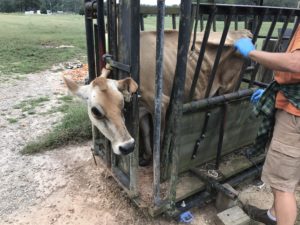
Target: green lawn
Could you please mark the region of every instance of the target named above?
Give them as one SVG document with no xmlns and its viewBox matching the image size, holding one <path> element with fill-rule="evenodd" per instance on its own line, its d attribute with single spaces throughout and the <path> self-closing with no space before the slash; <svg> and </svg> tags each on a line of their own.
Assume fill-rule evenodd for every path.
<svg viewBox="0 0 300 225">
<path fill-rule="evenodd" d="M 84 17 L 77 15 L 34 15 L 12 14 L 0 14 L 0 74 L 22 73 L 21 74 L 39 71 L 50 68 L 53 64 L 80 57 L 86 54 L 85 38 Z M 62 45 L 72 45 L 72 48 L 56 48 Z"/>
</svg>

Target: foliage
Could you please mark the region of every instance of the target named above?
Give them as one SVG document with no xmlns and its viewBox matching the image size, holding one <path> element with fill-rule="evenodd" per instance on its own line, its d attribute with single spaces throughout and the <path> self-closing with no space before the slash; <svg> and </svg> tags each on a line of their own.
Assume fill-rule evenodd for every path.
<svg viewBox="0 0 300 225">
<path fill-rule="evenodd" d="M 0 0 L 0 12 L 22 12 L 31 10 L 35 11 L 40 9 L 41 10 L 50 10 L 54 12 L 59 11 L 72 12 L 79 13 L 81 9 L 83 6 L 83 0 Z"/>
<path fill-rule="evenodd" d="M 250 5 L 255 5 L 259 4 L 260 0 L 200 0 L 201 3 L 206 2 L 228 4 L 233 4 Z M 263 0 L 263 5 L 266 6 L 271 6 L 288 7 L 296 7 L 297 5 L 297 1 L 295 0 Z M 197 0 L 194 0 L 192 1 L 197 2 Z"/>
</svg>

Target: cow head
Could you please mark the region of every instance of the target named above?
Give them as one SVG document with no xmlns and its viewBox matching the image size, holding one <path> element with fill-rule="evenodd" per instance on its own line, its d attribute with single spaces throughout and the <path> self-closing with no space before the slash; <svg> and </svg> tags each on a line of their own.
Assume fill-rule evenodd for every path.
<svg viewBox="0 0 300 225">
<path fill-rule="evenodd" d="M 98 77 L 88 85 L 83 86 L 79 86 L 73 81 L 64 77 L 64 80 L 69 90 L 75 95 L 83 99 L 87 102 L 88 110 L 88 114 L 91 121 L 106 138 L 110 140 L 114 153 L 120 155 L 125 155 L 131 153 L 134 149 L 135 142 L 129 133 L 125 125 L 123 111 L 124 105 L 124 101 L 129 101 L 132 94 L 137 91 L 138 86 L 134 80 L 130 78 L 128 78 L 121 80 L 106 79 L 110 71 L 103 69 L 100 77 Z"/>
</svg>

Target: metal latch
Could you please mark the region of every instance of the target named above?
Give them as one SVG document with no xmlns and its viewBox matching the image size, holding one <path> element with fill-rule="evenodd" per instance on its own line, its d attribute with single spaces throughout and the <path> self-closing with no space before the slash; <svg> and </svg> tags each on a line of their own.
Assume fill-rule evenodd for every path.
<svg viewBox="0 0 300 225">
<path fill-rule="evenodd" d="M 124 71 L 128 73 L 130 73 L 131 69 L 130 65 L 127 65 L 116 61 L 112 59 L 112 55 L 108 54 L 105 54 L 102 56 L 104 61 L 112 67 Z"/>
</svg>

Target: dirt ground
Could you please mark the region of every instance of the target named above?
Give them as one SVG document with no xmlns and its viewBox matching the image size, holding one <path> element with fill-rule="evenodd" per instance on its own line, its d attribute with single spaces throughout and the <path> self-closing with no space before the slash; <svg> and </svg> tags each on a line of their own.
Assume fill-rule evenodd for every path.
<svg viewBox="0 0 300 225">
<path fill-rule="evenodd" d="M 127 197 L 101 164 L 95 165 L 90 150 L 91 142 L 83 143 L 33 155 L 27 156 L 21 155 L 20 151 L 25 143 L 49 131 L 53 125 L 59 121 L 62 115 L 61 113 L 49 114 L 42 113 L 58 105 L 58 99 L 61 95 L 66 94 L 61 78 L 60 65 L 50 70 L 35 74 L 26 75 L 20 79 L 9 78 L 1 79 L 0 86 L 0 180 L 0 224 L 14 224 L 45 225 L 50 224 L 61 225 L 65 224 L 88 225 L 99 224 L 104 225 L 141 224 L 177 224 L 176 220 L 170 220 L 162 216 L 152 219 L 136 207 Z M 260 189 L 254 185 L 250 185 L 240 193 L 241 200 L 250 202 L 260 207 L 269 207 L 272 202 L 272 196 L 268 187 Z M 214 218 L 216 211 L 212 204 L 200 209 L 193 209 L 194 221 L 190 224 L 205 225 L 214 224 Z M 51 99 L 43 105 L 36 108 L 36 114 L 27 114 L 13 107 L 23 100 L 40 97 L 47 96 Z M 9 118 L 17 118 L 17 122 L 10 123 Z M 297 196 L 300 201 L 299 190 Z"/>
</svg>

